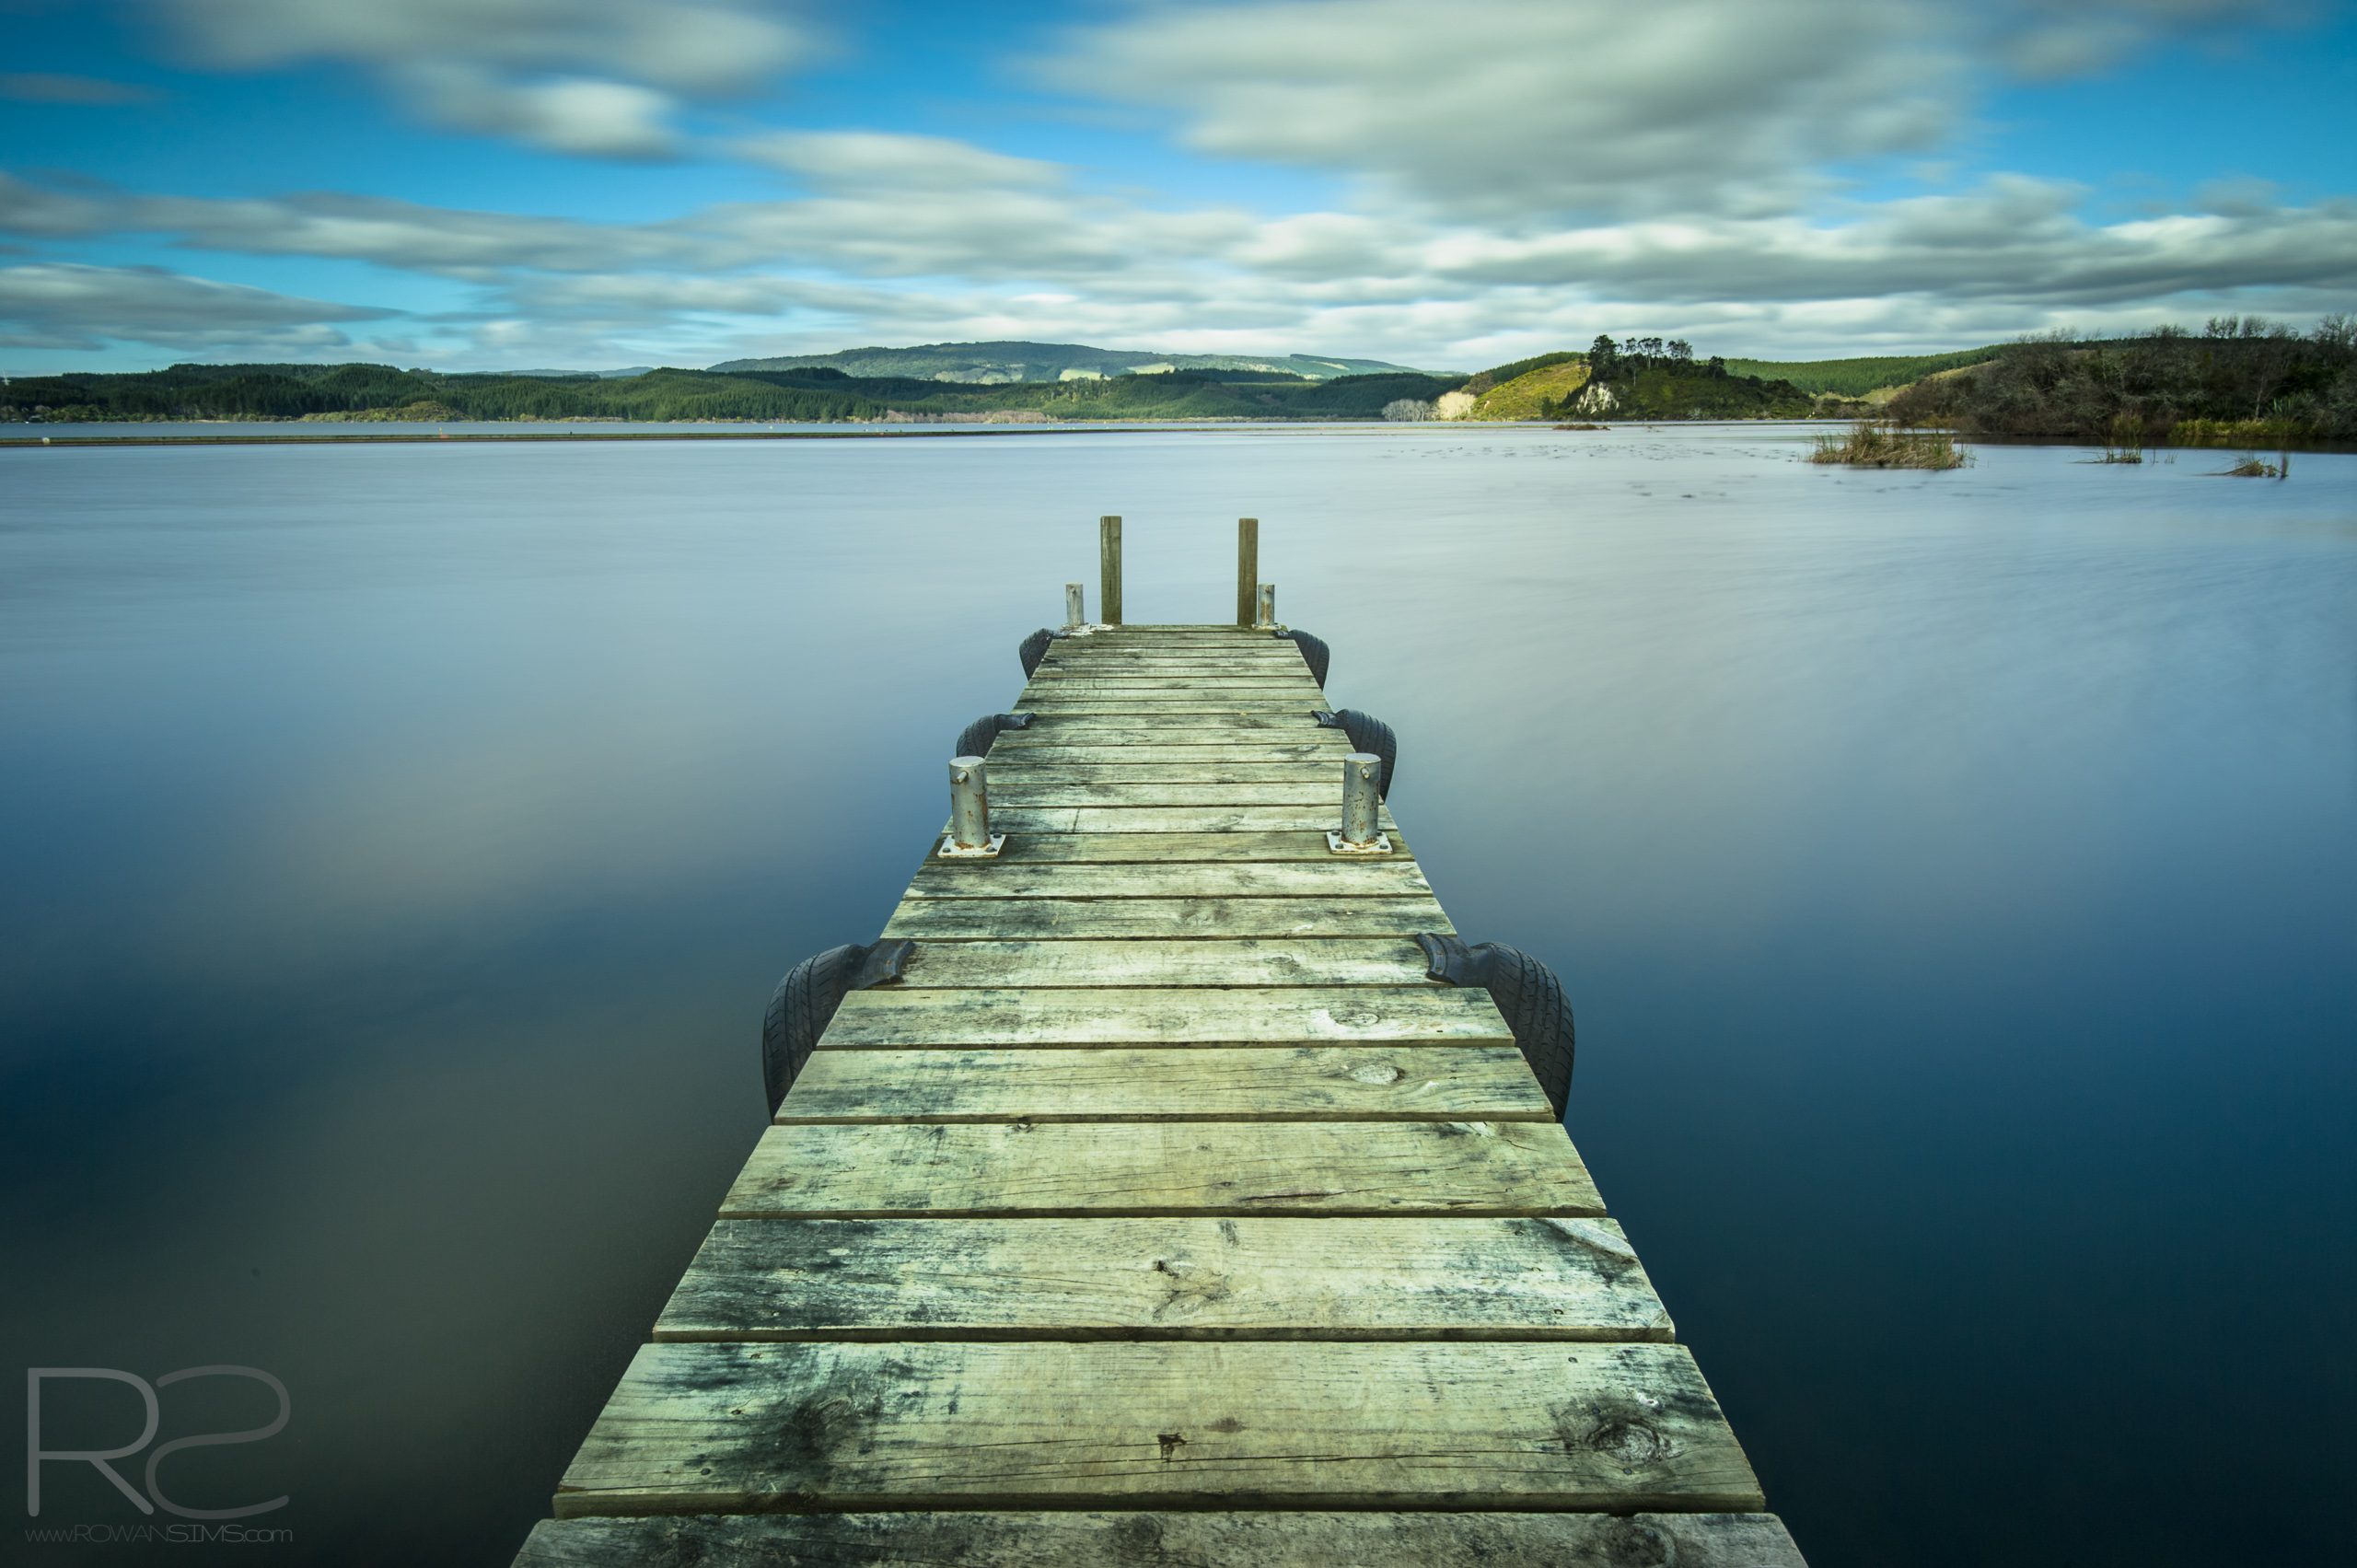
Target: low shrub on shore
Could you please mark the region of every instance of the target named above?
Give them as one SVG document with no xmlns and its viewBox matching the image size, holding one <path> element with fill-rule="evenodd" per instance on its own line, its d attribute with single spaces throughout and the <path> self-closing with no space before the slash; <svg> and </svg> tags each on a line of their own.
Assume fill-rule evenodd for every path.
<svg viewBox="0 0 2357 1568">
<path fill-rule="evenodd" d="M 1845 437 L 1829 435 L 1818 438 L 1808 459 L 1813 463 L 1863 467 L 1945 470 L 1968 466 L 1969 455 L 1958 449 L 1951 434 L 1941 431 L 1906 429 L 1884 422 L 1859 420 Z"/>
<path fill-rule="evenodd" d="M 2177 422 L 2169 430 L 2169 443 L 2181 447 L 2229 447 L 2249 449 L 2272 446 L 2284 447 L 2308 434 L 2305 429 L 2290 421 L 2264 419 L 2225 420 L 2193 419 Z"/>
</svg>

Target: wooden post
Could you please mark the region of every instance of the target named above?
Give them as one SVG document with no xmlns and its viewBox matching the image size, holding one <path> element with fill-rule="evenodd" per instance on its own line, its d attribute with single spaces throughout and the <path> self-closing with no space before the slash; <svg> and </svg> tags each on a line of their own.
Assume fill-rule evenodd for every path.
<svg viewBox="0 0 2357 1568">
<path fill-rule="evenodd" d="M 1084 584 L 1071 583 L 1065 586 L 1066 602 L 1065 626 L 1069 629 L 1085 623 Z"/>
<path fill-rule="evenodd" d="M 1246 517 L 1238 520 L 1237 587 L 1237 624 L 1240 627 L 1251 627 L 1254 619 L 1258 561 L 1258 518 Z"/>
<path fill-rule="evenodd" d="M 1121 518 L 1118 516 L 1100 517 L 1100 613 L 1106 625 L 1118 626 L 1122 623 Z"/>
<path fill-rule="evenodd" d="M 1275 585 L 1268 583 L 1259 584 L 1258 626 L 1271 629 L 1277 625 L 1275 612 Z"/>
<path fill-rule="evenodd" d="M 1371 845 L 1377 838 L 1377 789 L 1382 760 L 1376 754 L 1353 752 L 1344 760 L 1341 839 L 1345 844 L 1357 849 Z"/>
<path fill-rule="evenodd" d="M 966 756 L 953 759 L 948 767 L 952 790 L 951 841 L 958 849 L 970 850 L 988 847 L 992 836 L 989 825 L 985 760 L 978 756 Z"/>
</svg>

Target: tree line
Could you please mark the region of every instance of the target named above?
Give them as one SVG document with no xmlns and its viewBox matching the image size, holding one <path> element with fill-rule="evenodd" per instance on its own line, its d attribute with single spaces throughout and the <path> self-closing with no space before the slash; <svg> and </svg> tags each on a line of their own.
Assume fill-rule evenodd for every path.
<svg viewBox="0 0 2357 1568">
<path fill-rule="evenodd" d="M 447 374 L 383 366 L 184 366 L 149 373 L 16 378 L 0 390 L 0 419 L 68 423 L 101 421 L 372 419 L 507 421 L 610 420 L 812 423 L 879 420 L 890 413 L 955 417 L 1024 410 L 1060 419 L 1193 418 L 1374 418 L 1387 403 L 1403 397 L 1431 399 L 1458 384 L 1452 378 L 1387 372 L 1311 381 L 1285 373 L 1194 371 L 1124 375 L 1101 380 L 985 385 L 890 377 L 861 378 L 824 366 L 728 373 L 662 367 L 630 378 Z"/>
<path fill-rule="evenodd" d="M 2282 437 L 2357 439 L 2357 316 L 2328 316 L 2308 332 L 2258 316 L 2212 317 L 2199 332 L 2169 325 L 2130 339 L 2087 340 L 2054 333 L 2025 339 L 1987 362 L 1918 382 L 1893 396 L 1887 410 L 1896 420 L 1981 435 L 2101 438 L 2137 435 L 2158 443 L 2181 431 L 2205 441 L 2197 426 L 2227 431 L 2257 429 Z"/>
</svg>

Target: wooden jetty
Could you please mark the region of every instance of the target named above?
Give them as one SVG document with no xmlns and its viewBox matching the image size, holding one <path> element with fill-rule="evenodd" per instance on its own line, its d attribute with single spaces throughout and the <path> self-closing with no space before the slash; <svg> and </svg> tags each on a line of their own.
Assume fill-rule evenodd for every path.
<svg viewBox="0 0 2357 1568">
<path fill-rule="evenodd" d="M 534 1568 L 633 1563 L 892 1565 L 1447 1568 L 1480 1563 L 1801 1568 L 1727 1423 L 1487 991 L 1435 984 L 1414 935 L 1453 930 L 1387 808 L 1387 854 L 1335 854 L 1345 736 L 1312 719 L 1328 703 L 1297 646 L 1259 625 L 1101 626 L 1055 640 L 1020 695 L 1029 726 L 999 733 L 986 762 L 995 858 L 927 856 L 883 935 L 913 942 L 900 981 L 848 993 L 723 1204 L 716 1225 L 583 1446 L 517 1562 Z"/>
</svg>

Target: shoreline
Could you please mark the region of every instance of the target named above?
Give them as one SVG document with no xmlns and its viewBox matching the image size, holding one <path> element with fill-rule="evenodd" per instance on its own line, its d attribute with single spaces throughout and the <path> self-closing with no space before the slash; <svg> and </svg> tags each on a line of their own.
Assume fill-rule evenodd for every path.
<svg viewBox="0 0 2357 1568">
<path fill-rule="evenodd" d="M 1425 421 L 1202 420 L 1103 423 L 961 422 L 921 426 L 906 424 L 798 430 L 734 429 L 470 432 L 381 431 L 294 434 L 0 436 L 0 449 L 165 447 L 237 446 L 339 446 L 399 444 L 877 440 L 1132 434 L 1191 434 L 1247 430 L 1387 435 L 1411 430 L 1503 431 L 1518 429 L 1553 433 L 1549 421 Z M 1755 431 L 1821 432 L 1842 420 L 1713 420 L 1629 421 L 1566 434 L 1666 435 L 1679 431 L 1737 428 Z M 1999 447 L 2080 447 L 2098 450 L 2101 440 L 2065 436 L 1956 436 L 1959 444 Z M 2305 454 L 2357 454 L 2357 442 L 2308 437 L 2282 448 Z M 2255 447 L 2153 445 L 2145 451 L 2207 455 L 2261 450 Z M 157 422 L 241 425 L 246 422 Z"/>
</svg>

